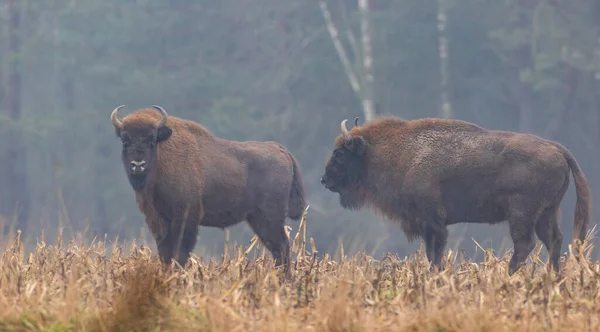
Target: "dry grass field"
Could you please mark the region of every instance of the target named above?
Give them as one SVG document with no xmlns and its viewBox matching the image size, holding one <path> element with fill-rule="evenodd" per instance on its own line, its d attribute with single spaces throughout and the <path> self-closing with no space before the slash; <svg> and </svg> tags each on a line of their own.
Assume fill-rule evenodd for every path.
<svg viewBox="0 0 600 332">
<path fill-rule="evenodd" d="M 592 246 L 587 240 L 578 255 L 573 249 L 563 257 L 560 276 L 546 273 L 546 264 L 539 259 L 541 245 L 537 246 L 524 268 L 511 277 L 507 276 L 507 257 L 497 257 L 487 250 L 485 262 L 478 264 L 464 260 L 459 253 L 447 252 L 445 262 L 447 269 L 440 273 L 429 271 L 423 250 L 406 259 L 388 255 L 377 261 L 365 255 L 345 256 L 342 247 L 338 261 L 315 253 L 314 243 L 305 239 L 306 223 L 304 219 L 298 232 L 290 232 L 294 242 L 293 280 L 280 280 L 269 254 L 255 242 L 205 263 L 194 255 L 185 269 L 162 269 L 155 254 L 145 247 L 133 244 L 125 248 L 99 241 L 85 244 L 81 240 L 64 243 L 60 237 L 54 245 L 47 245 L 41 239 L 34 251 L 25 256 L 19 234 L 8 243 L 0 259 L 0 331 L 490 331 L 600 331 L 600 264 L 588 260 Z"/>
</svg>

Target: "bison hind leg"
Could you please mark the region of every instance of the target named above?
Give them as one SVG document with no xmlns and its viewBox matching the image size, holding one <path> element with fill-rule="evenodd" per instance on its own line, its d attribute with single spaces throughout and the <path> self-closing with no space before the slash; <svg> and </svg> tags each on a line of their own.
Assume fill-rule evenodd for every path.
<svg viewBox="0 0 600 332">
<path fill-rule="evenodd" d="M 560 251 L 562 246 L 563 236 L 558 224 L 558 217 L 560 213 L 560 208 L 553 206 L 544 211 L 537 222 L 535 228 L 536 234 L 545 246 L 549 255 L 549 262 L 557 274 L 559 271 L 559 265 Z"/>
<path fill-rule="evenodd" d="M 532 200 L 522 196 L 515 196 L 510 202 L 510 210 L 508 219 L 510 234 L 513 241 L 514 250 L 509 265 L 509 276 L 513 275 L 519 268 L 529 255 L 535 246 L 535 241 L 534 226 L 540 215 L 541 210 L 538 203 Z"/>
<path fill-rule="evenodd" d="M 442 225 L 434 224 L 425 226 L 424 233 L 424 238 L 426 249 L 426 253 L 427 257 L 431 264 L 432 269 L 434 267 L 441 269 L 441 261 L 443 254 L 444 249 L 447 241 L 448 233 L 447 228 Z"/>
<path fill-rule="evenodd" d="M 275 266 L 283 266 L 287 275 L 291 275 L 291 268 L 290 263 L 291 259 L 290 246 L 289 240 L 285 231 L 285 218 L 272 218 L 259 214 L 248 215 L 247 221 L 254 232 L 259 238 L 263 244 L 271 253 L 275 261 Z"/>
</svg>

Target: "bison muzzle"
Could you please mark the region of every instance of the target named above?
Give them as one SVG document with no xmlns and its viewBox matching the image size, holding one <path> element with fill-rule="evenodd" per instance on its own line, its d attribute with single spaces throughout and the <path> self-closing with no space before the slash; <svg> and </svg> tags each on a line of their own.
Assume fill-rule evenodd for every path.
<svg viewBox="0 0 600 332">
<path fill-rule="evenodd" d="M 448 236 L 447 226 L 458 223 L 481 223 L 496 224 L 507 220 L 514 247 L 508 270 L 509 275 L 513 275 L 535 247 L 535 233 L 543 243 L 550 254 L 550 264 L 558 273 L 562 236 L 557 221 L 561 201 L 569 185 L 569 170 L 573 174 L 577 198 L 574 223 L 574 237 L 583 241 L 589 226 L 591 195 L 586 178 L 572 154 L 559 143 L 528 134 L 489 130 L 465 121 L 441 119 L 423 119 L 408 121 L 395 117 L 381 117 L 358 127 L 358 123 L 348 132 L 345 119 L 341 124 L 341 133 L 335 140 L 333 152 L 326 164 L 321 183 L 329 190 L 339 194 L 340 204 L 347 209 L 359 209 L 366 206 L 399 223 L 409 241 L 419 237 L 425 240 L 427 256 L 433 267 L 441 267 L 441 260 Z"/>
<path fill-rule="evenodd" d="M 199 226 L 217 227 L 223 229 L 245 220 L 272 254 L 278 266 L 284 265 L 289 275 L 290 245 L 284 228 L 286 216 L 296 221 L 301 217 L 306 205 L 301 173 L 298 163 L 291 153 L 277 142 L 240 142 L 227 140 L 214 136 L 200 124 L 168 115 L 162 107 L 154 105 L 153 108 L 141 109 L 119 120 L 118 113 L 124 106 L 117 107 L 111 114 L 111 120 L 116 134 L 122 141 L 122 162 L 130 184 L 135 193 L 138 206 L 145 217 L 145 221 L 157 244 L 160 259 L 168 265 L 174 257 L 180 265 L 185 266 L 190 253 L 194 249 Z"/>
</svg>

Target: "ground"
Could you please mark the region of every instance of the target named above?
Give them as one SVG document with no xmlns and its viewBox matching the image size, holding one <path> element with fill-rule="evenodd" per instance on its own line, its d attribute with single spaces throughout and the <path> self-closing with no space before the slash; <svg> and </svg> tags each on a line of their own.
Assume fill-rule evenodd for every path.
<svg viewBox="0 0 600 332">
<path fill-rule="evenodd" d="M 293 233 L 293 280 L 285 280 L 275 271 L 269 254 L 255 242 L 205 263 L 193 255 L 185 269 L 162 269 L 157 257 L 149 248 L 133 244 L 127 249 L 101 242 L 86 244 L 75 240 L 63 245 L 59 238 L 54 246 L 39 242 L 35 251 L 25 256 L 18 234 L 7 246 L 0 259 L 0 331 L 398 331 L 580 331 L 599 330 L 600 263 L 588 261 L 592 247 L 587 240 L 577 256 L 573 249 L 562 258 L 560 275 L 549 274 L 545 263 L 539 257 L 542 247 L 538 245 L 523 268 L 510 278 L 507 274 L 508 255 L 496 258 L 489 250 L 483 263 L 474 263 L 462 259 L 460 253 L 446 252 L 445 263 L 448 268 L 442 272 L 430 271 L 422 249 L 406 260 L 389 254 L 380 260 L 361 254 L 350 257 L 345 256 L 342 249 L 337 262 L 327 255 L 315 254 L 314 244 Z"/>
</svg>

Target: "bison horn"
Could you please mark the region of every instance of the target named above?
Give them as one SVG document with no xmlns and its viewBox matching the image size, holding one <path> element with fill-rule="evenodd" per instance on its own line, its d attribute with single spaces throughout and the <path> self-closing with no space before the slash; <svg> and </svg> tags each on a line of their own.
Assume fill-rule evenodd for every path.
<svg viewBox="0 0 600 332">
<path fill-rule="evenodd" d="M 354 121 L 355 128 L 356 127 L 358 127 L 358 123 L 359 117 L 356 117 Z"/>
<path fill-rule="evenodd" d="M 165 126 L 167 119 L 168 114 L 167 113 L 162 107 L 157 105 L 153 105 L 153 107 L 159 111 L 161 115 L 161 119 L 158 125 L 159 128 Z"/>
<path fill-rule="evenodd" d="M 122 128 L 123 123 L 118 118 L 118 113 L 120 109 L 121 109 L 126 106 L 125 105 L 121 105 L 121 106 L 116 107 L 111 114 L 111 120 L 114 127 L 119 129 Z"/>
<path fill-rule="evenodd" d="M 346 126 L 347 119 L 344 119 L 341 123 L 341 131 L 343 135 L 344 139 L 348 138 L 349 134 L 347 129 Z"/>
</svg>

